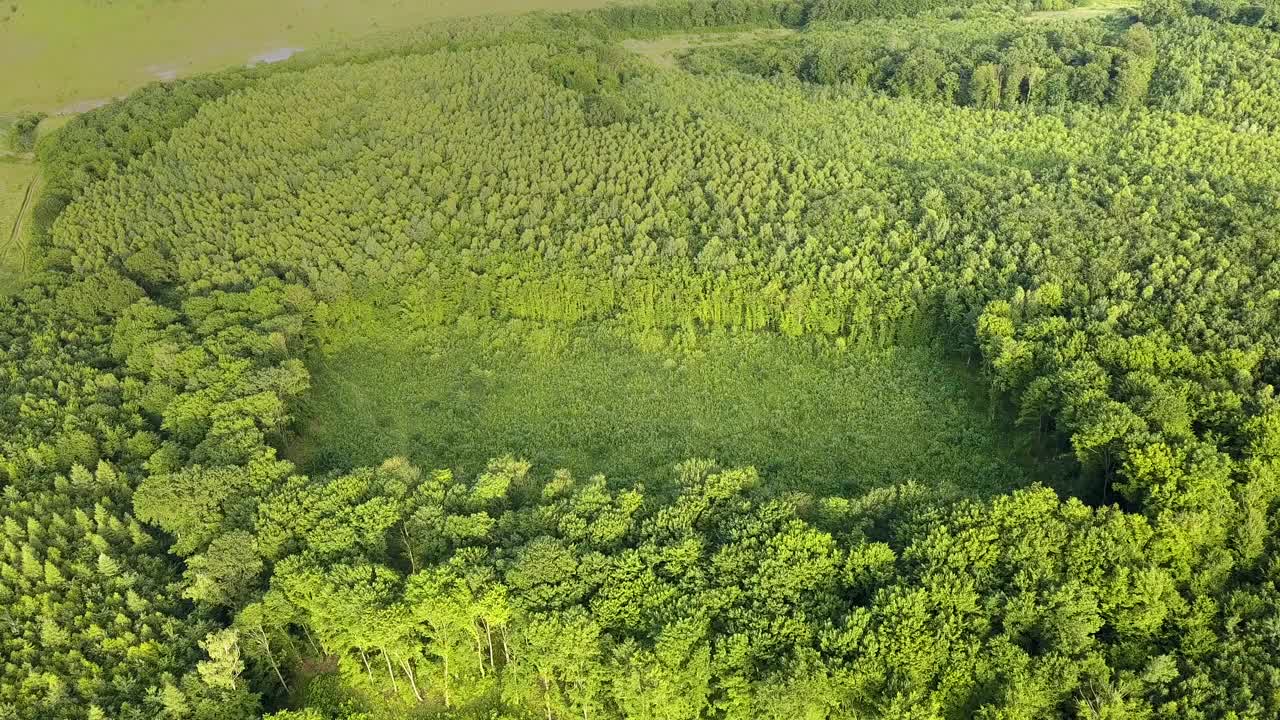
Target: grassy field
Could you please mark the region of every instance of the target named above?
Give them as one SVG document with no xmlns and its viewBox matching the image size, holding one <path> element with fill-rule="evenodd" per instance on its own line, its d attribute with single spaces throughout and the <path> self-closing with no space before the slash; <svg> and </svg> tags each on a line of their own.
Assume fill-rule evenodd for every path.
<svg viewBox="0 0 1280 720">
<path fill-rule="evenodd" d="M 426 467 L 451 467 L 474 473 L 487 458 L 507 453 L 525 457 L 545 470 L 566 466 L 578 473 L 601 472 L 622 481 L 662 482 L 676 461 L 707 456 L 728 465 L 753 464 L 775 483 L 835 493 L 848 493 L 912 479 L 945 495 L 990 493 L 1026 483 L 1025 452 L 1011 446 L 1003 429 L 985 407 L 983 392 L 964 371 L 927 350 L 904 349 L 874 353 L 821 351 L 806 343 L 771 336 L 699 337 L 695 345 L 640 347 L 605 329 L 575 334 L 545 328 L 484 325 L 417 332 L 385 317 L 342 328 L 339 341 L 313 360 L 313 393 L 296 424 L 301 431 L 286 453 L 305 468 L 316 471 L 375 464 L 390 456 L 405 455 Z"/>
<path fill-rule="evenodd" d="M 1093 0 L 1080 6 L 1064 10 L 1052 10 L 1031 12 L 1024 17 L 1031 22 L 1049 22 L 1061 20 L 1086 20 L 1110 16 L 1118 13 L 1123 10 L 1134 8 L 1138 4 L 1133 0 Z"/>
<path fill-rule="evenodd" d="M 10 292 L 20 283 L 26 268 L 26 234 L 22 228 L 24 204 L 28 197 L 28 191 L 36 177 L 37 169 L 34 163 L 10 159 L 0 159 L 0 295 Z"/>
<path fill-rule="evenodd" d="M 120 95 L 147 82 L 250 62 L 252 58 L 284 48 L 310 48 L 383 30 L 420 24 L 438 18 L 544 9 L 574 9 L 604 5 L 604 0 L 277 0 L 4 0 L 0 5 L 0 105 L 0 112 L 24 109 L 64 112 L 83 110 L 104 99 Z"/>
<path fill-rule="evenodd" d="M 693 48 L 751 43 L 784 37 L 794 34 L 796 30 L 775 28 L 736 32 L 691 34 L 675 34 L 643 39 L 633 38 L 622 41 L 623 47 L 641 56 L 658 66 L 670 69 L 678 68 L 678 60 L 682 53 Z"/>
</svg>

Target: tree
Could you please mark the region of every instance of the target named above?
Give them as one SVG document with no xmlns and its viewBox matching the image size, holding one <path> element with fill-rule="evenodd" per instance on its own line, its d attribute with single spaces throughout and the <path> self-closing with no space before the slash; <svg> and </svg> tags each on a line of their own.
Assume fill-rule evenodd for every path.
<svg viewBox="0 0 1280 720">
<path fill-rule="evenodd" d="M 216 538 L 203 553 L 191 556 L 187 561 L 187 568 L 184 574 L 190 585 L 182 594 L 194 600 L 212 605 L 236 605 L 250 594 L 264 566 L 253 537 L 249 532 L 237 530 Z"/>
<path fill-rule="evenodd" d="M 1168 23 L 1186 17 L 1191 11 L 1191 3 L 1186 0 L 1144 0 L 1139 10 L 1139 16 L 1144 23 L 1155 24 Z"/>
<path fill-rule="evenodd" d="M 1133 106 L 1145 102 L 1151 82 L 1154 69 L 1154 52 L 1152 59 L 1145 58 L 1132 52 L 1116 53 L 1114 75 L 1110 95 L 1114 103 L 1123 106 Z"/>
<path fill-rule="evenodd" d="M 1001 72 L 999 66 L 991 63 L 986 63 L 976 67 L 970 77 L 969 96 L 971 103 L 977 107 L 987 109 L 992 109 L 1000 107 L 1002 94 L 1001 85 Z"/>
<path fill-rule="evenodd" d="M 269 594 L 262 600 L 245 606 L 236 617 L 233 627 L 239 632 L 249 652 L 249 657 L 264 662 L 269 666 L 284 692 L 288 693 L 290 689 L 281 669 L 283 647 L 292 647 L 292 641 L 287 632 L 292 613 L 286 602 L 277 594 Z"/>
<path fill-rule="evenodd" d="M 209 660 L 198 662 L 197 669 L 202 680 L 211 687 L 227 690 L 234 690 L 238 688 L 244 667 L 239 648 L 239 634 L 234 630 L 228 629 L 211 633 L 200 643 L 200 647 L 207 653 Z"/>
<path fill-rule="evenodd" d="M 1082 102 L 1101 104 L 1106 101 L 1110 87 L 1112 59 L 1109 54 L 1099 54 L 1085 64 L 1074 69 L 1071 76 L 1071 92 L 1073 99 Z"/>
<path fill-rule="evenodd" d="M 44 113 L 25 112 L 20 114 L 12 122 L 8 130 L 7 145 L 18 153 L 30 152 L 34 149 L 39 125 L 48 115 Z"/>
</svg>

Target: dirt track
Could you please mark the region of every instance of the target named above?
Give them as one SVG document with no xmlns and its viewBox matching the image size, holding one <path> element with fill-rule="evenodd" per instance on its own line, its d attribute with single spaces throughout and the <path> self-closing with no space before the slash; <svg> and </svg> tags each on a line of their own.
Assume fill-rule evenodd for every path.
<svg viewBox="0 0 1280 720">
<path fill-rule="evenodd" d="M 28 184 L 23 201 L 19 209 L 10 234 L 6 242 L 0 248 L 0 260 L 4 259 L 10 252 L 15 250 L 21 254 L 21 262 L 20 273 L 26 274 L 29 256 L 26 245 L 21 239 L 21 234 L 25 217 L 33 199 L 40 178 L 38 172 Z"/>
</svg>

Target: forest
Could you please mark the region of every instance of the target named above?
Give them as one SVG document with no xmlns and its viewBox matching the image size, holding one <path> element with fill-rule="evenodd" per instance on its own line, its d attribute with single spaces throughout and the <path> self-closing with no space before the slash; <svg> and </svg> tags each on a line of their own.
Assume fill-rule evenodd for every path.
<svg viewBox="0 0 1280 720">
<path fill-rule="evenodd" d="M 8 130 L 39 167 L 21 237 L 27 255 L 0 291 L 0 720 L 750 720 L 1266 719 L 1280 716 L 1280 10 L 1273 0 L 1153 0 L 1102 9 L 1049 0 L 660 0 L 583 10 L 447 20 L 308 51 L 286 61 L 154 83 L 45 133 L 31 114 Z M 628 49 L 657 38 L 674 39 L 669 63 Z"/>
</svg>

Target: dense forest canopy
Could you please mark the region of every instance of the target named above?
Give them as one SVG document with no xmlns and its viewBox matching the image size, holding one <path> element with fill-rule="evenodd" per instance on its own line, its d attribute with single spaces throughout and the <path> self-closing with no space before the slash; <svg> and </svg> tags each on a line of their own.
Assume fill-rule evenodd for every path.
<svg viewBox="0 0 1280 720">
<path fill-rule="evenodd" d="M 437 25 L 273 65 L 154 85 L 77 119 L 36 143 L 44 179 L 30 225 L 40 268 L 0 309 L 0 718 L 366 720 L 386 718 L 1265 718 L 1280 715 L 1280 223 L 1280 37 L 1275 4 L 1159 0 L 1103 17 L 1040 16 L 1063 7 L 864 0 L 689 0 Z M 629 51 L 623 41 L 705 29 L 738 34 L 680 50 L 672 67 Z"/>
</svg>

